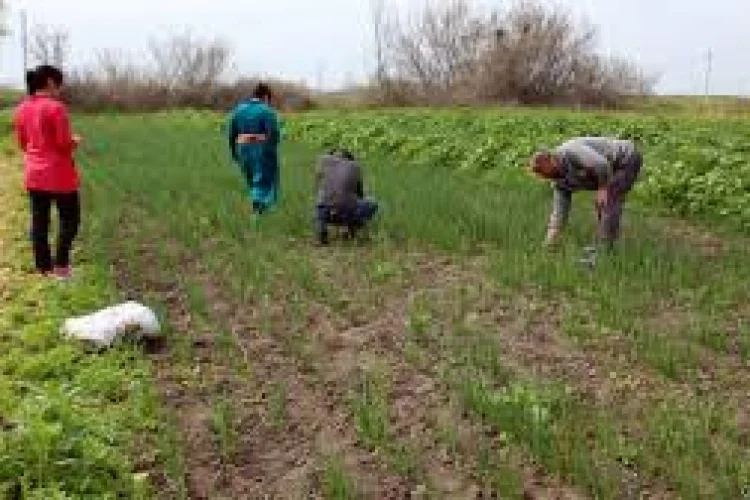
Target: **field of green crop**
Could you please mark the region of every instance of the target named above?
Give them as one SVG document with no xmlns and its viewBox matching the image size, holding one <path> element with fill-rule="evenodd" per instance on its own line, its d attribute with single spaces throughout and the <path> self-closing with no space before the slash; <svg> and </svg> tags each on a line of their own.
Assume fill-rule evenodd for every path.
<svg viewBox="0 0 750 500">
<path fill-rule="evenodd" d="M 181 498 L 524 498 L 743 498 L 750 484 L 750 332 L 748 238 L 750 219 L 750 122 L 540 111 L 470 111 L 456 110 L 311 114 L 287 117 L 282 155 L 282 203 L 254 229 L 238 171 L 228 160 L 221 116 L 198 113 L 79 117 L 75 126 L 88 141 L 79 156 L 85 179 L 85 221 L 77 258 L 83 261 L 75 281 L 62 287 L 25 277 L 24 209 L 16 156 L 2 164 L 4 206 L 13 206 L 0 227 L 3 256 L 0 373 L 0 491 L 32 498 L 134 497 Z M 532 149 L 581 133 L 638 136 L 646 156 L 644 175 L 628 206 L 620 249 L 590 272 L 577 262 L 593 231 L 592 196 L 578 195 L 564 244 L 552 252 L 541 247 L 550 200 L 549 187 L 529 177 L 523 170 Z M 367 190 L 382 202 L 382 211 L 366 242 L 336 241 L 329 249 L 315 246 L 312 236 L 315 155 L 329 145 L 344 145 L 363 158 Z M 167 325 L 167 343 L 159 348 L 124 345 L 104 355 L 91 355 L 57 337 L 58 320 L 70 313 L 107 305 L 119 297 L 142 300 L 159 310 Z"/>
<path fill-rule="evenodd" d="M 572 136 L 603 135 L 639 140 L 645 154 L 645 175 L 639 191 L 641 198 L 653 207 L 662 207 L 678 215 L 713 216 L 746 230 L 750 229 L 750 143 L 746 140 L 750 133 L 750 119 L 691 119 L 684 117 L 653 117 L 634 115 L 601 115 L 560 112 L 486 112 L 449 110 L 445 111 L 426 111 L 361 113 L 355 116 L 328 113 L 291 122 L 291 134 L 321 146 L 329 144 L 344 144 L 355 150 L 369 153 L 385 152 L 396 160 L 412 164 L 417 163 L 435 168 L 462 171 L 496 185 L 501 189 L 509 177 L 516 177 L 535 149 L 541 146 L 553 146 Z"/>
</svg>

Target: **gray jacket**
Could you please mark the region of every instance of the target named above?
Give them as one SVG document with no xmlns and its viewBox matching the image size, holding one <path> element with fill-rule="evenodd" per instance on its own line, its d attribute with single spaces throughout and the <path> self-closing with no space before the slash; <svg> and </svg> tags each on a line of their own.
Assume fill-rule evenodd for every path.
<svg viewBox="0 0 750 500">
<path fill-rule="evenodd" d="M 553 154 L 560 160 L 561 177 L 553 182 L 553 205 L 549 223 L 551 227 L 561 228 L 567 221 L 571 206 L 573 192 L 580 190 L 595 190 L 608 185 L 614 175 L 621 167 L 629 156 L 636 152 L 636 144 L 630 141 L 604 137 L 579 137 L 567 141 L 553 150 Z"/>
<path fill-rule="evenodd" d="M 318 192 L 317 204 L 344 210 L 355 210 L 358 201 L 364 194 L 361 168 L 357 161 L 351 161 L 337 155 L 325 154 L 320 157 L 316 174 L 316 184 Z"/>
</svg>

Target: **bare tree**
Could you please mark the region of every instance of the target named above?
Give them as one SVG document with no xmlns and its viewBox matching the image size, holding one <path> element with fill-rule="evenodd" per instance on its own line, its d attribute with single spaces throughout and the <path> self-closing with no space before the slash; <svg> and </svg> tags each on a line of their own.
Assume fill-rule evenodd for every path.
<svg viewBox="0 0 750 500">
<path fill-rule="evenodd" d="M 31 30 L 29 41 L 29 56 L 32 64 L 50 64 L 59 67 L 64 67 L 70 52 L 70 39 L 68 30 L 62 26 L 35 25 Z"/>
<path fill-rule="evenodd" d="M 370 4 L 373 34 L 373 39 L 375 46 L 376 68 L 375 73 L 376 82 L 381 86 L 386 84 L 388 69 L 387 65 L 386 52 L 387 42 L 386 38 L 387 28 L 387 13 L 385 0 L 371 0 Z"/>
<path fill-rule="evenodd" d="M 405 21 L 400 15 L 395 23 L 383 25 L 383 2 L 375 0 L 373 23 L 380 40 L 386 40 L 386 51 L 376 44 L 377 68 L 389 68 L 388 86 L 396 85 L 411 96 L 409 102 L 430 104 L 511 101 L 530 104 L 539 103 L 610 105 L 620 96 L 651 91 L 656 80 L 643 75 L 636 66 L 625 61 L 606 58 L 597 53 L 595 28 L 574 18 L 569 10 L 537 0 L 521 0 L 505 11 L 494 10 L 486 13 L 472 7 L 470 0 L 450 0 L 429 3 Z M 382 88 L 382 78 L 376 81 Z"/>
<path fill-rule="evenodd" d="M 585 68 L 587 73 L 591 73 L 591 64 L 596 65 L 598 60 L 594 55 L 596 30 L 585 24 L 576 23 L 571 14 L 560 7 L 551 7 L 535 2 L 522 2 L 509 12 L 504 20 L 505 36 L 489 55 L 492 66 L 503 75 L 500 80 L 492 83 L 505 85 L 505 90 L 525 103 L 545 102 L 569 99 L 578 73 Z"/>
<path fill-rule="evenodd" d="M 136 63 L 130 54 L 120 49 L 100 49 L 95 52 L 95 64 L 92 71 L 92 76 L 112 84 L 122 84 L 128 82 L 143 82 L 150 79 L 148 72 L 143 66 Z"/>
<path fill-rule="evenodd" d="M 4 38 L 9 34 L 9 30 L 7 25 L 6 16 L 7 18 L 8 5 L 6 1 L 0 0 L 0 38 Z"/>
<path fill-rule="evenodd" d="M 71 104 L 79 109 L 94 110 L 108 109 L 132 111 L 147 111 L 185 107 L 197 109 L 212 109 L 225 111 L 251 94 L 258 82 L 256 78 L 245 78 L 229 81 L 231 50 L 219 40 L 205 40 L 195 37 L 189 31 L 159 39 L 152 39 L 145 54 L 132 53 L 121 50 L 102 49 L 95 52 L 92 64 L 70 72 L 66 86 L 66 97 Z M 313 105 L 310 92 L 305 86 L 272 79 L 271 84 L 281 104 L 306 109 Z"/>
<path fill-rule="evenodd" d="M 536 1 L 525 1 L 515 6 L 504 19 L 505 36 L 488 55 L 488 63 L 495 69 L 495 79 L 485 83 L 490 86 L 499 86 L 506 94 L 514 96 L 522 103 L 535 103 L 612 104 L 621 96 L 634 93 L 649 92 L 654 83 L 642 74 L 635 65 L 623 60 L 606 58 L 597 53 L 596 29 L 587 23 L 576 20 L 570 11 L 558 6 L 551 7 Z"/>
<path fill-rule="evenodd" d="M 189 30 L 182 33 L 175 34 L 163 39 L 152 39 L 149 44 L 149 51 L 154 67 L 155 76 L 160 83 L 170 90 L 185 88 L 199 89 L 203 90 L 215 86 L 220 80 L 229 67 L 231 50 L 221 39 L 203 40 L 195 36 Z"/>
<path fill-rule="evenodd" d="M 406 22 L 401 20 L 394 26 L 389 48 L 389 56 L 397 73 L 400 78 L 417 84 L 424 95 L 443 100 L 449 100 L 456 83 L 463 80 L 477 70 L 483 42 L 487 37 L 489 25 L 486 17 L 473 10 L 468 0 L 450 0 L 443 4 L 426 4 L 423 9 Z"/>
</svg>

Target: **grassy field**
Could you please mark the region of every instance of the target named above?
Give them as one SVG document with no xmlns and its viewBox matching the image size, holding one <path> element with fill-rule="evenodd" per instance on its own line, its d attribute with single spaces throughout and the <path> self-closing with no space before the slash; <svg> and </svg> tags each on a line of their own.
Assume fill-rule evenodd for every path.
<svg viewBox="0 0 750 500">
<path fill-rule="evenodd" d="M 636 196 L 650 208 L 680 216 L 704 217 L 713 224 L 717 222 L 750 231 L 750 165 L 747 160 L 750 149 L 745 139 L 750 133 L 750 119 L 701 119 L 673 116 L 600 113 L 574 113 L 558 110 L 479 111 L 475 110 L 423 110 L 393 111 L 307 114 L 304 119 L 293 120 L 288 129 L 291 136 L 322 147 L 332 144 L 341 144 L 369 154 L 387 154 L 390 161 L 419 165 L 434 170 L 463 173 L 498 190 L 506 190 L 520 182 L 526 182 L 522 168 L 536 148 L 558 144 L 571 136 L 603 135 L 634 139 L 641 144 L 647 165 Z"/>
<path fill-rule="evenodd" d="M 0 219 L 0 499 L 146 498 L 149 494 L 148 476 L 137 473 L 150 463 L 149 457 L 158 447 L 155 439 L 160 417 L 159 403 L 149 364 L 136 346 L 126 345 L 103 355 L 90 355 L 74 344 L 62 341 L 59 332 L 62 320 L 70 314 L 84 313 L 116 299 L 118 293 L 111 278 L 108 256 L 93 245 L 86 245 L 77 256 L 79 273 L 74 285 L 64 286 L 34 277 L 28 249 L 26 201 L 23 197 L 21 167 L 9 138 L 3 138 L 0 165 L 0 203 L 3 209 Z"/>
<path fill-rule="evenodd" d="M 651 96 L 649 97 L 637 97 L 626 103 L 626 107 L 643 113 L 684 114 L 689 116 L 718 117 L 741 116 L 747 118 L 750 113 L 750 97 L 745 96 Z"/>
<path fill-rule="evenodd" d="M 0 483 L 50 499 L 57 490 L 75 498 L 109 492 L 112 497 L 205 498 L 460 498 L 742 498 L 750 484 L 750 347 L 747 240 L 742 193 L 723 187 L 740 205 L 718 206 L 711 186 L 692 211 L 658 191 L 672 178 L 659 174 L 680 159 L 669 134 L 687 133 L 681 147 L 692 154 L 686 168 L 696 168 L 731 145 L 731 161 L 712 163 L 704 172 L 735 168 L 741 180 L 749 158 L 740 141 L 749 123 L 625 118 L 574 113 L 510 112 L 506 115 L 414 114 L 304 115 L 290 118 L 283 153 L 283 203 L 254 231 L 238 170 L 228 162 L 221 118 L 202 113 L 82 117 L 75 124 L 88 141 L 79 158 L 85 177 L 85 224 L 80 245 L 81 275 L 65 288 L 24 278 L 24 213 L 11 158 L 1 176 L 13 216 L 3 216 L 3 334 Z M 593 231 L 590 195 L 576 196 L 571 229 L 563 247 L 552 253 L 541 248 L 550 196 L 548 187 L 529 178 L 519 169 L 537 141 L 549 144 L 568 133 L 590 130 L 636 130 L 643 138 L 648 171 L 628 210 L 620 251 L 590 272 L 576 262 Z M 320 146 L 335 140 L 365 154 L 366 186 L 384 205 L 367 244 L 337 242 L 326 250 L 312 244 L 313 167 Z M 105 355 L 90 355 L 56 338 L 59 319 L 66 314 L 108 304 L 116 298 L 135 298 L 156 307 L 168 325 L 166 346 L 148 351 L 127 344 Z M 694 220 L 666 215 L 678 212 Z"/>
</svg>

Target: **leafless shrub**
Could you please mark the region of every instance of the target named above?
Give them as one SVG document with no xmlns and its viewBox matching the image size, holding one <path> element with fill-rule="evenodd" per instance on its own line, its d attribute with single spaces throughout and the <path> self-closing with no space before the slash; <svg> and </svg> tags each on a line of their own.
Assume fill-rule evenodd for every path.
<svg viewBox="0 0 750 500">
<path fill-rule="evenodd" d="M 484 66 L 494 73 L 490 79 L 482 84 L 492 92 L 493 87 L 498 87 L 506 93 L 524 104 L 548 102 L 567 98 L 571 89 L 571 85 L 582 65 L 595 61 L 590 55 L 593 47 L 594 30 L 587 27 L 577 27 L 567 13 L 551 9 L 535 3 L 522 3 L 508 13 L 494 43 L 485 55 Z"/>
<path fill-rule="evenodd" d="M 370 0 L 370 4 L 372 28 L 372 32 L 375 56 L 375 72 L 374 79 L 376 85 L 367 88 L 368 96 L 368 100 L 377 103 L 386 103 L 395 101 L 395 96 L 391 94 L 393 89 L 389 77 L 390 69 L 388 65 L 387 49 L 390 20 L 386 0 Z"/>
<path fill-rule="evenodd" d="M 64 27 L 43 25 L 35 25 L 30 31 L 30 35 L 28 41 L 28 51 L 29 59 L 32 65 L 50 64 L 61 68 L 65 66 L 70 52 L 70 39 L 68 31 Z"/>
<path fill-rule="evenodd" d="M 176 96 L 187 96 L 192 93 L 196 94 L 210 92 L 218 85 L 228 69 L 231 52 L 230 48 L 219 39 L 209 40 L 201 40 L 188 31 L 161 39 L 152 39 L 149 44 L 149 52 L 153 65 L 154 77 L 159 84 Z"/>
<path fill-rule="evenodd" d="M 95 52 L 93 64 L 86 68 L 73 71 L 68 78 L 65 89 L 67 100 L 76 107 L 87 110 L 112 109 L 135 110 L 152 110 L 164 106 L 168 98 L 167 92 L 154 78 L 149 68 L 135 62 L 129 54 L 121 50 L 111 49 L 101 49 Z"/>
<path fill-rule="evenodd" d="M 7 23 L 8 7 L 8 3 L 4 0 L 0 0 L 0 38 L 6 37 L 10 32 Z"/>
<path fill-rule="evenodd" d="M 505 12 L 497 11 L 483 12 L 473 7 L 469 0 L 447 0 L 441 3 L 430 3 L 404 21 L 403 16 L 385 24 L 381 8 L 373 21 L 378 40 L 387 40 L 385 56 L 378 48 L 377 88 L 398 81 L 410 104 L 425 104 L 514 102 L 522 104 L 565 104 L 599 106 L 614 106 L 623 96 L 650 93 L 656 80 L 645 76 L 632 64 L 627 61 L 602 57 L 596 50 L 596 30 L 587 24 L 578 22 L 568 10 L 532 0 L 518 2 Z M 393 104 L 402 104 L 406 97 L 402 94 Z"/>
<path fill-rule="evenodd" d="M 184 107 L 188 108 L 225 110 L 231 108 L 239 100 L 250 96 L 257 81 L 253 79 L 241 79 L 231 83 L 227 81 L 231 50 L 219 40 L 202 40 L 187 32 L 159 39 L 153 39 L 149 44 L 146 58 L 137 63 L 128 54 L 118 50 L 101 50 L 96 53 L 94 64 L 85 69 L 72 72 L 66 85 L 67 98 L 72 105 L 81 109 L 94 111 L 104 109 L 131 111 L 146 111 Z M 273 82 L 273 87 L 279 98 L 279 106 L 307 109 L 313 105 L 309 92 L 301 86 L 282 82 Z"/>
<path fill-rule="evenodd" d="M 392 24 L 389 51 L 395 78 L 400 81 L 413 83 L 419 90 L 418 100 L 445 103 L 450 102 L 457 83 L 463 80 L 474 72 L 478 66 L 483 42 L 486 38 L 488 26 L 484 17 L 473 11 L 466 0 L 450 0 L 444 5 L 428 4 L 419 12 L 412 14 L 411 19 Z"/>
</svg>

